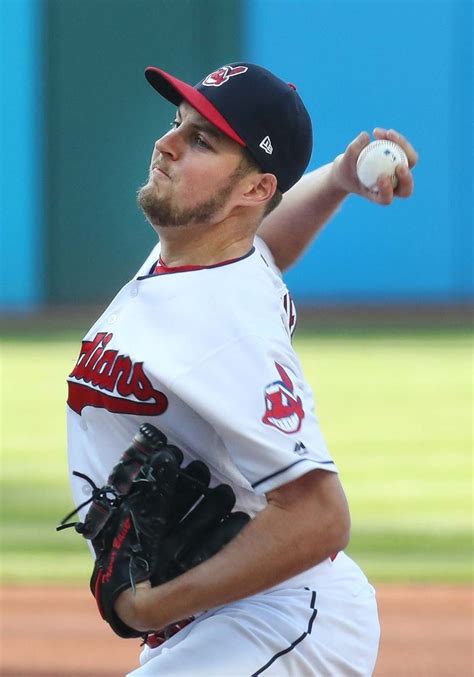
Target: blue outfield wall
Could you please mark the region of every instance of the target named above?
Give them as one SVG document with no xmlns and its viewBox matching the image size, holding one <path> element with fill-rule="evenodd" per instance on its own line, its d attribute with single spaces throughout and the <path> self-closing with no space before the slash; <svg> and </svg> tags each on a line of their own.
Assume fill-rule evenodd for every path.
<svg viewBox="0 0 474 677">
<path fill-rule="evenodd" d="M 395 127 L 413 141 L 421 157 L 415 172 L 416 192 L 411 199 L 383 208 L 352 196 L 303 259 L 286 276 L 297 300 L 309 302 L 456 302 L 472 299 L 474 288 L 472 271 L 473 231 L 473 178 L 472 37 L 474 33 L 471 0 L 419 1 L 247 0 L 245 7 L 246 44 L 243 51 L 248 60 L 260 63 L 298 86 L 314 120 L 315 142 L 311 169 L 332 160 L 362 130 L 370 131 L 376 126 Z"/>
<path fill-rule="evenodd" d="M 82 272 L 79 241 L 98 257 L 95 219 L 105 195 L 110 195 L 115 256 L 108 261 L 114 272 L 113 289 L 129 274 L 123 249 L 139 262 L 143 256 L 143 241 L 133 230 L 143 220 L 134 205 L 135 174 L 145 167 L 149 153 L 141 150 L 140 121 L 160 115 L 161 108 L 151 108 L 149 91 L 139 79 L 144 64 L 183 62 L 176 73 L 193 81 L 202 61 L 236 60 L 240 36 L 239 10 L 243 12 L 241 58 L 263 64 L 290 82 L 296 82 L 314 121 L 315 141 L 311 169 L 330 161 L 363 129 L 370 131 L 376 125 L 396 127 L 411 139 L 421 155 L 415 172 L 416 188 L 414 197 L 385 209 L 353 196 L 344 205 L 301 261 L 287 274 L 287 281 L 297 300 L 305 303 L 435 303 L 468 301 L 473 299 L 473 94 L 472 67 L 473 5 L 471 0 L 245 0 L 232 3 L 234 14 L 228 18 L 230 4 L 202 3 L 198 0 L 144 0 L 139 3 L 117 0 L 113 16 L 102 3 L 65 3 L 60 0 L 0 0 L 0 155 L 0 309 L 26 310 L 48 302 L 81 303 L 111 295 L 96 277 L 72 284 L 63 299 L 56 290 L 65 288 L 61 272 L 72 279 Z M 121 92 L 112 84 L 91 116 L 92 103 L 77 90 L 78 84 L 95 93 L 105 75 L 94 66 L 104 48 L 122 73 L 132 71 L 126 86 L 138 98 L 132 110 L 119 104 Z M 113 164 L 125 190 L 116 206 L 107 180 L 96 186 L 92 177 L 72 171 L 80 160 L 97 165 L 100 177 L 107 177 L 108 143 L 126 133 L 126 162 Z M 159 33 L 172 24 L 182 6 L 187 9 L 187 19 L 188 52 L 175 54 L 173 35 Z M 61 76 L 66 57 L 85 76 L 72 88 Z M 80 27 L 90 8 L 94 8 L 95 41 L 84 43 Z M 67 150 L 77 141 L 77 119 L 81 119 L 82 138 L 105 139 L 104 144 L 77 147 L 74 158 Z M 109 119 L 104 113 L 118 107 L 127 114 Z M 213 38 L 209 39 L 209 14 L 215 18 Z M 70 215 L 71 196 L 81 204 Z M 67 261 L 66 274 L 58 265 Z M 230 40 L 230 23 L 236 35 Z M 207 54 L 220 38 L 218 48 Z M 125 34 L 127 47 L 120 50 Z"/>
<path fill-rule="evenodd" d="M 42 63 L 42 8 L 40 0 L 0 0 L 0 192 L 0 305 L 3 309 L 26 310 L 42 302 L 44 298 L 43 241 L 42 217 L 43 213 L 43 126 L 41 97 L 43 80 Z"/>
</svg>

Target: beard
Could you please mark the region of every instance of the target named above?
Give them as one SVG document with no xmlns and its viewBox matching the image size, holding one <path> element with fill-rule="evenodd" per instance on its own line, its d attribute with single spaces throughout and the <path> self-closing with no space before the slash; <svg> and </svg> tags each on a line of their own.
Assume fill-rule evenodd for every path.
<svg viewBox="0 0 474 677">
<path fill-rule="evenodd" d="M 153 226 L 167 227 L 186 226 L 199 223 L 206 224 L 210 222 L 224 205 L 231 193 L 236 183 L 242 176 L 240 165 L 235 172 L 231 175 L 227 183 L 217 191 L 212 197 L 189 208 L 180 209 L 170 196 L 160 196 L 154 184 L 150 181 L 139 189 L 137 196 L 137 201 L 145 216 Z"/>
</svg>

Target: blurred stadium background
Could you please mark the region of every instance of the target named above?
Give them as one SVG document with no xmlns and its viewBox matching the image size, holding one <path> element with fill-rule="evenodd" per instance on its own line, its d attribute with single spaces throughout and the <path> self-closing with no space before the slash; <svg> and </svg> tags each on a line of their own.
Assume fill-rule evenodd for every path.
<svg viewBox="0 0 474 677">
<path fill-rule="evenodd" d="M 352 197 L 286 278 L 301 311 L 296 346 L 317 396 L 319 416 L 348 493 L 354 522 L 351 552 L 375 581 L 468 583 L 472 578 L 472 407 L 473 194 L 472 3 L 468 0 L 359 0 L 0 0 L 1 258 L 0 314 L 2 387 L 1 442 L 2 577 L 5 583 L 86 581 L 89 569 L 88 555 L 73 533 L 55 534 L 54 525 L 70 508 L 65 451 L 65 377 L 76 361 L 80 339 L 96 313 L 137 268 L 153 242 L 153 233 L 135 206 L 135 191 L 145 178 L 153 142 L 169 125 L 173 108 L 157 98 L 142 76 L 145 65 L 158 65 L 191 82 L 222 63 L 241 60 L 258 62 L 297 85 L 312 115 L 316 137 L 311 168 L 332 160 L 359 131 L 381 125 L 400 129 L 419 150 L 415 196 L 385 209 Z"/>
<path fill-rule="evenodd" d="M 331 161 L 358 132 L 379 125 L 400 129 L 420 152 L 414 197 L 383 209 L 353 196 L 286 278 L 299 306 L 299 328 L 295 344 L 316 395 L 319 416 L 352 506 L 353 530 L 349 551 L 378 586 L 385 632 L 377 677 L 412 675 L 431 677 L 472 674 L 472 642 L 469 638 L 469 596 L 464 585 L 472 582 L 472 480 L 473 124 L 473 6 L 468 0 L 0 0 L 0 290 L 1 388 L 0 559 L 2 614 L 2 675 L 115 675 L 136 664 L 136 648 L 116 640 L 100 623 L 85 590 L 90 568 L 89 554 L 73 532 L 55 533 L 56 522 L 71 508 L 65 448 L 65 378 L 76 361 L 80 340 L 98 311 L 136 269 L 153 243 L 153 234 L 135 205 L 135 191 L 145 178 L 153 141 L 167 129 L 174 110 L 155 95 L 142 76 L 145 65 L 158 65 L 191 82 L 223 63 L 242 60 L 259 62 L 298 86 L 314 120 L 315 144 L 311 168 Z M 411 584 L 390 612 L 385 605 L 401 584 Z M 73 595 L 70 588 L 51 597 L 47 585 L 81 584 Z M 34 629 L 24 644 L 25 627 Z"/>
</svg>

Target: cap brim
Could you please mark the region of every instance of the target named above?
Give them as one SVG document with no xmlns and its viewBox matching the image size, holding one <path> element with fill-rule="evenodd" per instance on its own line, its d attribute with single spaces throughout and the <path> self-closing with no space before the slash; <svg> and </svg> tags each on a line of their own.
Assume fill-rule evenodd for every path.
<svg viewBox="0 0 474 677">
<path fill-rule="evenodd" d="M 184 98 L 193 108 L 222 132 L 242 146 L 246 146 L 246 144 L 212 103 L 206 97 L 193 87 L 186 83 L 172 76 L 161 69 L 151 66 L 145 69 L 145 77 L 154 89 L 166 99 L 177 106 L 181 103 Z"/>
</svg>

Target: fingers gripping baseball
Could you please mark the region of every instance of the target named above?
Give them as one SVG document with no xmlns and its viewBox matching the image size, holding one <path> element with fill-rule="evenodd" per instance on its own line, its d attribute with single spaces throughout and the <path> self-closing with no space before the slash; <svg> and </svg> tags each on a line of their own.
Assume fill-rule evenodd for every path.
<svg viewBox="0 0 474 677">
<path fill-rule="evenodd" d="M 408 165 L 410 169 L 416 165 L 418 160 L 418 154 L 413 147 L 404 136 L 395 130 L 391 129 L 387 130 L 383 128 L 377 127 L 373 130 L 374 137 L 378 140 L 388 139 L 400 145 L 406 153 L 408 160 Z"/>
<path fill-rule="evenodd" d="M 395 130 L 386 130 L 382 128 L 375 128 L 373 132 L 374 136 L 377 140 L 388 140 L 397 144 L 403 149 L 407 157 L 408 167 L 401 165 L 397 166 L 396 171 L 396 175 L 398 180 L 398 184 L 392 193 L 399 198 L 406 198 L 410 197 L 414 189 L 414 184 L 413 175 L 410 170 L 415 167 L 418 161 L 418 154 L 405 137 Z"/>
<path fill-rule="evenodd" d="M 222 484 L 210 489 L 210 470 L 202 461 L 194 461 L 182 468 L 183 454 L 176 446 L 167 444 L 166 436 L 149 424 L 144 425 L 109 477 L 107 485 L 101 488 L 94 487 L 90 507 L 84 522 L 65 524 L 69 514 L 58 529 L 72 526 L 87 539 L 91 540 L 96 556 L 90 587 L 101 615 L 120 637 L 138 637 L 144 634 L 128 626 L 120 619 L 115 610 L 115 602 L 123 591 L 146 581 L 158 585 L 170 580 L 214 555 L 239 532 L 250 519 L 245 513 L 232 512 L 235 502 L 235 496 L 230 486 Z M 83 474 L 75 473 L 92 483 Z"/>
<path fill-rule="evenodd" d="M 411 169 L 415 166 L 418 156 L 411 144 L 400 134 L 394 130 L 386 130 L 382 128 L 376 128 L 373 135 L 377 141 L 387 141 L 387 147 L 374 148 L 381 157 L 379 171 L 376 171 L 378 166 L 376 153 L 369 153 L 372 149 L 369 145 L 371 141 L 369 134 L 365 132 L 360 133 L 348 146 L 343 154 L 340 155 L 334 160 L 332 174 L 335 185 L 346 192 L 358 194 L 380 205 L 389 205 L 395 197 L 406 198 L 412 194 L 414 185 Z M 382 154 L 384 151 L 391 154 L 388 159 L 392 158 L 392 166 Z M 368 185 L 365 178 L 375 171 L 374 177 Z M 364 159 L 364 172 L 357 171 L 361 168 L 360 159 Z"/>
</svg>

